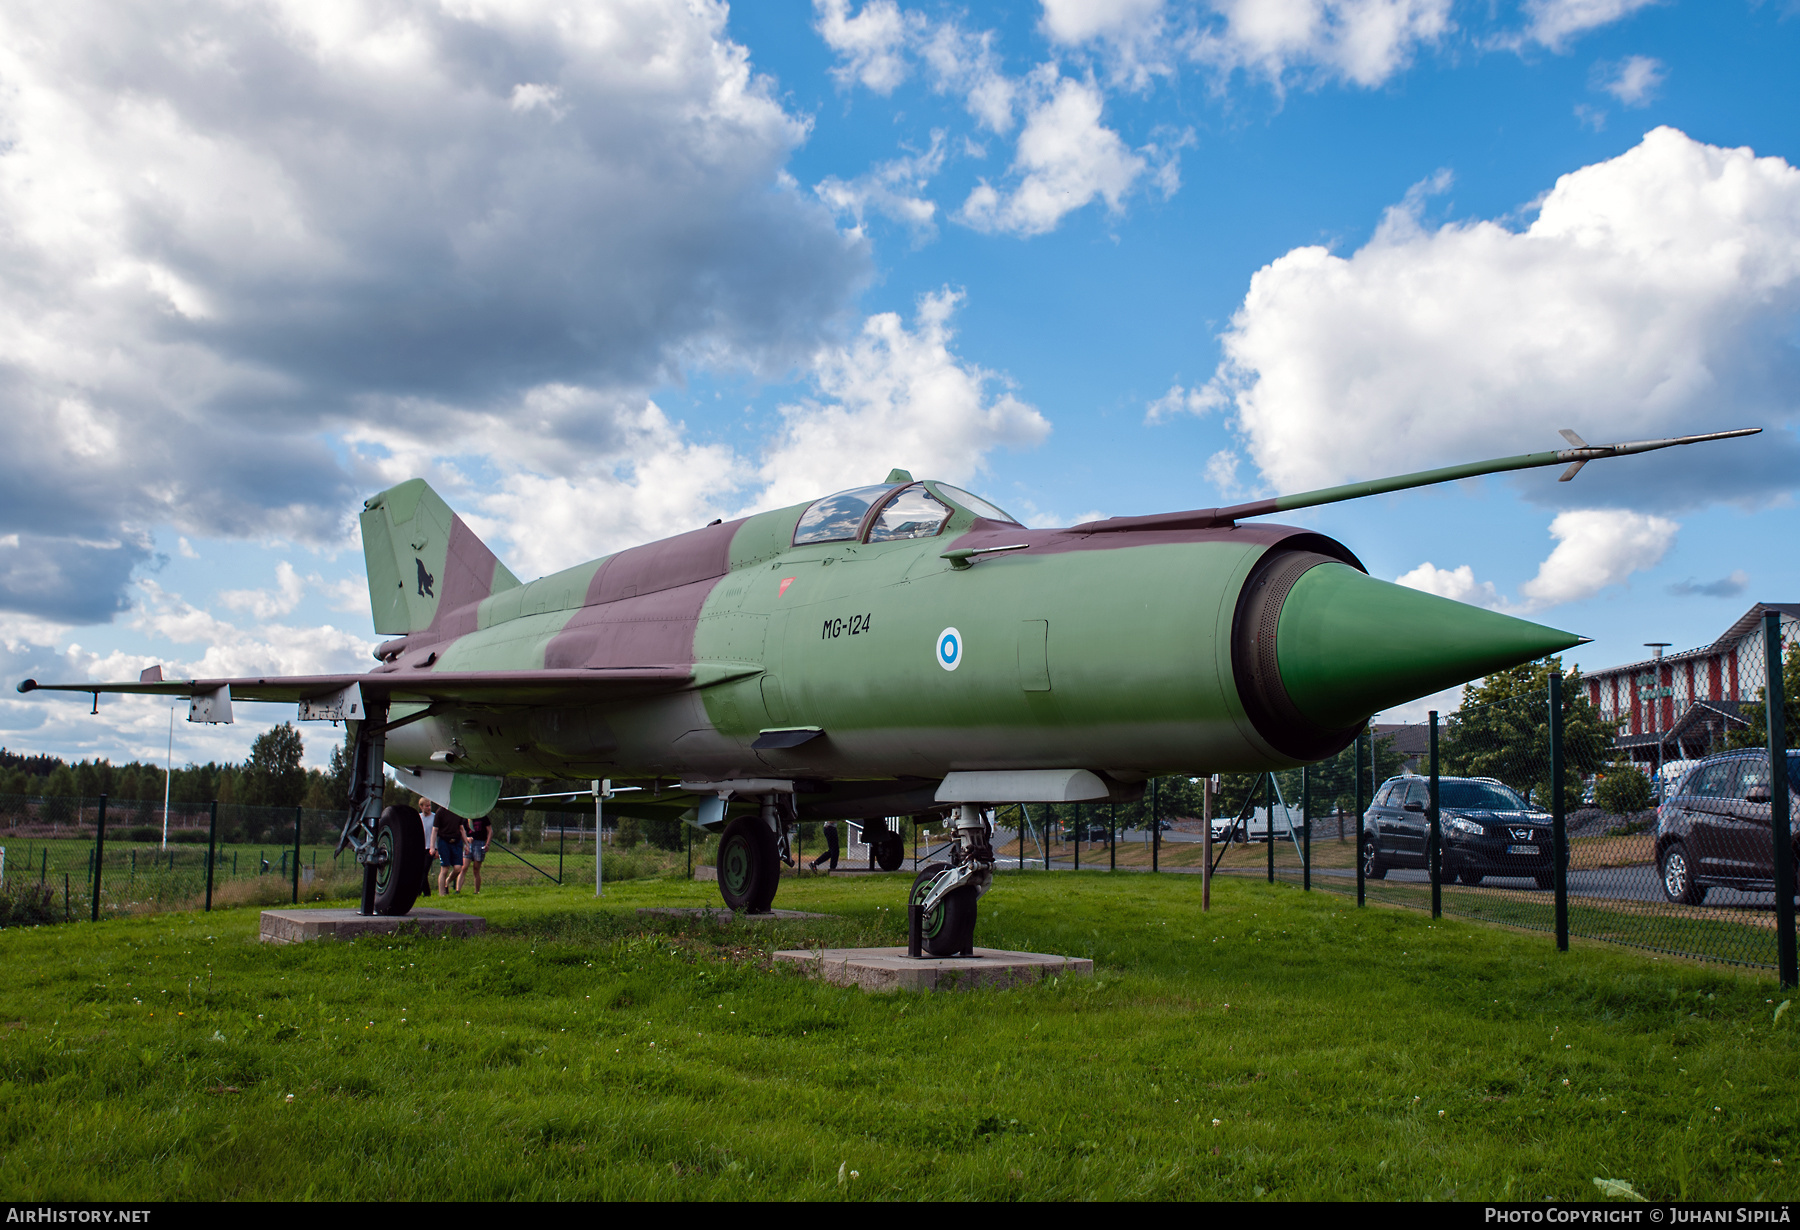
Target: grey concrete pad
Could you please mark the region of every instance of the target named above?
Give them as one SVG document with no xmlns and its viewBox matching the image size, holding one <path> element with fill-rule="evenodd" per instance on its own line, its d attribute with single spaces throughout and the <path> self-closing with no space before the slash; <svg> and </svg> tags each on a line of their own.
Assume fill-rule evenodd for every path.
<svg viewBox="0 0 1800 1230">
<path fill-rule="evenodd" d="M 976 948 L 974 957 L 938 957 L 910 958 L 905 947 L 887 948 L 806 950 L 777 951 L 774 960 L 794 964 L 813 977 L 841 985 L 854 985 L 870 991 L 972 989 L 978 987 L 1023 985 L 1053 976 L 1092 976 L 1093 961 L 1056 955 Z"/>
<path fill-rule="evenodd" d="M 722 921 L 730 921 L 735 918 L 747 921 L 776 921 L 835 918 L 839 916 L 782 909 L 773 909 L 763 914 L 736 912 L 724 907 L 647 907 L 636 910 L 641 915 L 672 917 L 702 917 Z"/>
<path fill-rule="evenodd" d="M 439 909 L 416 908 L 404 916 L 363 916 L 348 908 L 265 910 L 261 916 L 260 940 L 265 943 L 298 943 L 323 938 L 352 939 L 362 935 L 392 934 L 403 930 L 433 937 L 446 935 L 467 936 L 484 932 L 488 923 L 482 917 Z"/>
<path fill-rule="evenodd" d="M 692 879 L 698 881 L 717 882 L 717 867 L 701 865 L 693 868 Z"/>
</svg>

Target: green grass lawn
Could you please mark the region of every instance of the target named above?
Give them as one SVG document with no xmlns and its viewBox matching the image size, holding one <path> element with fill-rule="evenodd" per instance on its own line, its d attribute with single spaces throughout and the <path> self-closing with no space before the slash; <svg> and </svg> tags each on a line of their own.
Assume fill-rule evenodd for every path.
<svg viewBox="0 0 1800 1230">
<path fill-rule="evenodd" d="M 789 879 L 778 904 L 837 915 L 824 921 L 726 925 L 639 917 L 637 905 L 716 904 L 711 885 L 665 880 L 624 881 L 599 904 L 578 888 L 506 886 L 455 903 L 489 917 L 490 934 L 473 940 L 384 939 L 275 948 L 258 945 L 256 909 L 0 931 L 0 1168 L 8 1199 L 978 1198 L 1595 1199 L 1594 1176 L 1625 1179 L 1651 1199 L 1795 1199 L 1800 1158 L 1800 1032 L 1770 979 L 1594 945 L 1557 955 L 1546 937 L 1384 907 L 1359 911 L 1340 897 L 1226 877 L 1203 915 L 1197 877 L 1008 874 L 985 902 L 978 939 L 987 945 L 1093 957 L 1098 976 L 1017 990 L 877 995 L 815 983 L 768 961 L 772 948 L 902 943 L 904 877 Z"/>
</svg>

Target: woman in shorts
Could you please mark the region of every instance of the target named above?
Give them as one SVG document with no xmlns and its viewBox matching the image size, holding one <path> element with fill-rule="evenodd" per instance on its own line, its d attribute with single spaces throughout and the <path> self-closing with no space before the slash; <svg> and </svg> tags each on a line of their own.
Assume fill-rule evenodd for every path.
<svg viewBox="0 0 1800 1230">
<path fill-rule="evenodd" d="M 435 812 L 434 823 L 435 840 L 440 862 L 438 882 L 439 895 L 447 895 L 453 884 L 459 892 L 463 865 L 464 821 L 446 808 Z"/>
<path fill-rule="evenodd" d="M 466 821 L 468 837 L 466 852 L 466 873 L 473 875 L 473 891 L 478 894 L 481 890 L 483 865 L 492 830 L 491 822 L 486 816 Z"/>
</svg>

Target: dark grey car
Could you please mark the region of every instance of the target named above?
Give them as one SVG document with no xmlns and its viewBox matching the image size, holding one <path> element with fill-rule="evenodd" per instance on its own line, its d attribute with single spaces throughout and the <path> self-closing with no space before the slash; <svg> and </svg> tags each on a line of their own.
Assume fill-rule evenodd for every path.
<svg viewBox="0 0 1800 1230">
<path fill-rule="evenodd" d="M 1492 779 L 1439 777 L 1439 802 L 1443 880 L 1476 885 L 1489 875 L 1532 879 L 1538 888 L 1551 887 L 1554 850 L 1550 815 L 1532 810 L 1519 793 Z M 1390 867 L 1427 867 L 1429 828 L 1429 780 L 1423 776 L 1407 775 L 1384 782 L 1363 820 L 1362 858 L 1365 877 L 1382 879 Z"/>
<path fill-rule="evenodd" d="M 1716 754 L 1701 761 L 1658 809 L 1656 829 L 1657 862 L 1665 897 L 1674 902 L 1692 905 L 1702 904 L 1710 887 L 1726 887 L 1752 892 L 1771 892 L 1774 888 L 1772 798 L 1768 753 L 1759 749 Z M 1786 754 L 1791 813 L 1800 815 L 1800 751 Z M 1796 841 L 1796 857 L 1800 860 L 1800 841 Z"/>
</svg>

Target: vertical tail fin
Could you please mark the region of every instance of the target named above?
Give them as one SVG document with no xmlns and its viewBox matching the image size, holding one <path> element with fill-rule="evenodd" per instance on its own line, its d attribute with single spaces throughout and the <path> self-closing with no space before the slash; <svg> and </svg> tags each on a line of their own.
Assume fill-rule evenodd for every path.
<svg viewBox="0 0 1800 1230">
<path fill-rule="evenodd" d="M 474 630 L 473 603 L 520 583 L 424 480 L 415 478 L 368 499 L 360 518 L 375 629 L 385 635 L 404 634 L 434 629 L 450 633 Z"/>
</svg>

